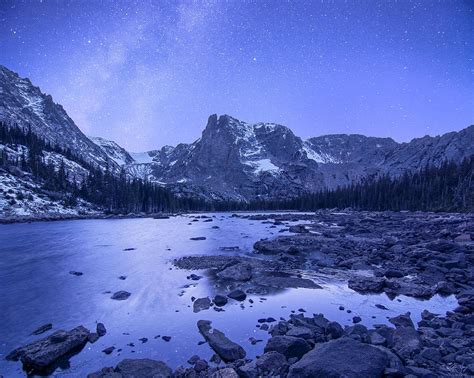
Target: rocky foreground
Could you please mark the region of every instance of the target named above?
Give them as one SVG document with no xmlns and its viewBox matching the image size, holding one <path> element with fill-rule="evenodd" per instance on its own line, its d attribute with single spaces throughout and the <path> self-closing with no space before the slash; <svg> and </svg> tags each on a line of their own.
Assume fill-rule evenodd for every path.
<svg viewBox="0 0 474 378">
<path fill-rule="evenodd" d="M 125 359 L 116 366 L 91 373 L 89 377 L 267 377 L 461 377 L 474 375 L 474 218 L 472 214 L 385 213 L 335 212 L 323 211 L 315 214 L 233 215 L 247 218 L 252 222 L 266 222 L 272 227 L 286 225 L 293 234 L 256 242 L 253 253 L 235 256 L 236 248 L 223 248 L 221 256 L 191 256 L 174 261 L 176 267 L 208 275 L 217 293 L 211 298 L 193 298 L 192 311 L 220 310 L 231 301 L 249 301 L 247 294 L 265 295 L 288 288 L 324 289 L 311 279 L 318 274 L 330 275 L 347 281 L 350 288 L 363 294 L 384 292 L 393 299 L 402 294 L 418 298 L 429 298 L 434 295 L 456 295 L 458 307 L 444 314 L 422 313 L 420 322 L 414 325 L 409 312 L 389 319 L 390 325 L 376 325 L 370 329 L 361 324 L 362 318 L 353 317 L 353 325 L 344 327 L 325 318 L 323 314 L 292 313 L 288 319 L 257 319 L 261 330 L 267 330 L 271 336 L 264 347 L 262 355 L 255 359 L 247 359 L 245 349 L 226 337 L 225 333 L 212 328 L 211 321 L 199 320 L 197 330 L 215 354 L 209 361 L 193 356 L 174 371 L 162 361 L 143 359 Z M 46 371 L 66 357 L 78 352 L 89 342 L 93 342 L 105 332 L 105 328 L 93 333 L 80 326 L 68 332 L 58 331 L 50 336 L 12 352 L 7 358 L 21 361 L 27 372 Z M 197 282 L 202 276 L 192 272 L 187 279 Z M 195 221 L 208 221 L 206 216 L 198 216 Z"/>
</svg>

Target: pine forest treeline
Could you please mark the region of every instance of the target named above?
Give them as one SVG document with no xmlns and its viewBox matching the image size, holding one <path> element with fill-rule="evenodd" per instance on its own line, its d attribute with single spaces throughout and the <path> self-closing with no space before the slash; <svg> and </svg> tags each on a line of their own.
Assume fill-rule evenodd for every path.
<svg viewBox="0 0 474 378">
<path fill-rule="evenodd" d="M 102 169 L 87 162 L 75 155 L 69 150 L 61 147 L 52 145 L 32 132 L 30 128 L 21 128 L 0 123 L 0 143 L 7 144 L 19 144 L 28 147 L 28 151 L 19 158 L 13 161 L 3 149 L 0 155 L 0 167 L 12 165 L 18 166 L 23 171 L 30 173 L 44 183 L 43 188 L 48 191 L 66 193 L 64 201 L 67 205 L 75 206 L 79 197 L 112 213 L 137 213 L 141 212 L 150 213 L 184 211 L 198 211 L 208 209 L 208 205 L 205 201 L 191 198 L 179 198 L 163 187 L 152 183 L 127 177 L 123 170 L 114 172 L 107 166 Z M 79 184 L 72 178 L 68 176 L 63 162 L 57 169 L 51 161 L 46 162 L 43 156 L 43 151 L 54 152 L 62 155 L 69 160 L 76 162 L 89 171 L 88 177 Z"/>
<path fill-rule="evenodd" d="M 474 156 L 469 157 L 460 162 L 445 162 L 439 167 L 426 167 L 414 172 L 405 172 L 402 176 L 394 178 L 387 175 L 372 178 L 334 190 L 324 190 L 314 193 L 308 193 L 296 198 L 285 200 L 258 200 L 249 202 L 223 201 L 210 202 L 194 198 L 178 197 L 169 190 L 151 182 L 129 178 L 123 169 L 119 171 L 108 167 L 100 168 L 85 161 L 69 150 L 49 143 L 32 132 L 30 128 L 10 126 L 0 122 L 0 143 L 7 145 L 24 145 L 29 149 L 18 158 L 12 159 L 3 149 L 0 155 L 0 167 L 16 166 L 42 181 L 44 189 L 52 192 L 65 193 L 63 201 L 72 207 L 77 203 L 77 199 L 81 198 L 112 213 L 147 213 L 189 211 L 287 210 L 310 211 L 325 208 L 383 211 L 387 210 L 434 211 L 474 211 Z M 63 161 L 58 167 L 44 159 L 43 151 L 58 153 L 84 167 L 90 173 L 79 183 L 73 178 L 69 177 Z"/>
</svg>

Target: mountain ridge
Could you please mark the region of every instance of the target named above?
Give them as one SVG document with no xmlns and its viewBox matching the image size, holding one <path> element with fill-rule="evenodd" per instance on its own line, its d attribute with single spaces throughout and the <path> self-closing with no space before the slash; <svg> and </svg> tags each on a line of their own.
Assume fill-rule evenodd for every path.
<svg viewBox="0 0 474 378">
<path fill-rule="evenodd" d="M 60 104 L 54 103 L 52 97 L 43 93 L 28 80 L 0 65 L 0 121 L 29 128 L 49 142 L 69 150 L 89 163 L 118 173 L 123 169 L 129 177 L 143 179 L 169 188 L 178 195 L 193 196 L 208 200 L 248 200 L 292 198 L 305 193 L 345 186 L 358 182 L 362 179 L 384 175 L 397 176 L 407 171 L 416 170 L 428 165 L 439 165 L 446 160 L 461 161 L 464 157 L 474 155 L 474 125 L 457 132 L 451 132 L 439 136 L 415 138 L 409 142 L 398 143 L 391 138 L 365 136 L 360 134 L 332 134 L 302 139 L 286 126 L 269 122 L 248 123 L 228 115 L 211 115 L 199 138 L 191 143 L 181 143 L 175 146 L 164 146 L 160 149 L 139 153 L 130 152 L 114 142 L 102 137 L 86 137 Z M 70 177 L 85 177 L 84 170 L 77 168 L 72 164 L 65 164 Z M 2 150 L 14 155 L 15 149 L 0 146 Z M 62 157 L 55 156 L 56 170 Z"/>
</svg>

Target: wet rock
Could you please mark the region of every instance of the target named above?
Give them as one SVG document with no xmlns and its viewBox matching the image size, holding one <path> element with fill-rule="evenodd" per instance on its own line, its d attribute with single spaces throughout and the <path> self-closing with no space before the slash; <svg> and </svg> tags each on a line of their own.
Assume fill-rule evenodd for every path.
<svg viewBox="0 0 474 378">
<path fill-rule="evenodd" d="M 252 276 L 252 268 L 250 264 L 246 263 L 237 263 L 239 264 L 232 265 L 217 273 L 217 277 L 228 280 L 242 281 L 244 282 L 250 280 Z"/>
<path fill-rule="evenodd" d="M 362 321 L 361 317 L 357 316 L 354 316 L 352 320 L 354 324 L 360 323 Z"/>
<path fill-rule="evenodd" d="M 52 324 L 50 323 L 46 324 L 45 324 L 37 328 L 37 329 L 32 332 L 32 335 L 39 335 L 47 331 L 52 329 Z"/>
<path fill-rule="evenodd" d="M 106 348 L 103 350 L 101 351 L 107 355 L 111 354 L 115 349 L 115 347 L 113 346 Z"/>
<path fill-rule="evenodd" d="M 16 361 L 21 360 L 26 371 L 43 371 L 53 364 L 59 359 L 64 356 L 76 353 L 82 349 L 87 342 L 90 331 L 81 325 L 67 332 L 60 330 L 45 338 L 16 349 L 7 356 L 6 359 Z"/>
<path fill-rule="evenodd" d="M 172 337 L 170 336 L 162 336 L 162 338 L 165 342 L 169 342 L 170 341 Z"/>
<path fill-rule="evenodd" d="M 257 359 L 250 362 L 244 365 L 239 367 L 238 371 L 240 377 L 245 378 L 272 377 L 280 377 L 285 376 L 289 366 L 285 356 L 277 352 L 272 351 L 264 354 Z"/>
<path fill-rule="evenodd" d="M 348 285 L 352 290 L 363 293 L 378 293 L 383 291 L 385 284 L 385 280 L 381 278 L 358 277 L 349 280 Z"/>
<path fill-rule="evenodd" d="M 355 378 L 378 377 L 382 377 L 385 368 L 389 367 L 390 361 L 387 354 L 375 347 L 347 338 L 340 339 L 321 344 L 317 344 L 313 350 L 306 354 L 297 362 L 290 367 L 288 377 L 295 378 L 330 377 L 348 377 Z"/>
<path fill-rule="evenodd" d="M 104 336 L 107 332 L 104 324 L 102 323 L 98 323 L 96 327 L 96 331 L 99 337 L 100 337 Z"/>
<path fill-rule="evenodd" d="M 116 291 L 111 297 L 111 299 L 116 300 L 125 300 L 129 298 L 131 294 L 132 293 L 130 293 L 126 291 Z"/>
<path fill-rule="evenodd" d="M 228 301 L 227 297 L 220 295 L 216 295 L 213 300 L 214 304 L 217 306 L 221 307 L 226 305 Z"/>
<path fill-rule="evenodd" d="M 122 276 L 124 275 L 117 277 L 121 280 L 126 280 L 127 276 Z"/>
<path fill-rule="evenodd" d="M 88 378 L 136 378 L 157 377 L 164 378 L 173 377 L 173 370 L 163 362 L 149 359 L 123 359 L 112 371 L 112 368 L 105 368 L 98 372 L 94 373 L 88 375 Z"/>
<path fill-rule="evenodd" d="M 266 275 L 267 276 L 257 277 L 254 281 L 255 283 L 264 286 L 268 286 L 278 288 L 303 288 L 318 289 L 322 289 L 322 287 L 311 280 L 297 277 L 284 276 Z"/>
<path fill-rule="evenodd" d="M 377 332 L 370 332 L 369 335 L 369 340 L 370 344 L 377 345 L 386 345 L 387 340 L 382 335 Z"/>
<path fill-rule="evenodd" d="M 224 368 L 216 371 L 209 376 L 211 378 L 238 378 L 239 376 L 236 371 L 232 368 Z"/>
<path fill-rule="evenodd" d="M 303 327 L 298 327 L 298 326 L 290 329 L 286 334 L 288 336 L 296 337 L 298 338 L 309 339 L 313 337 L 313 333 L 309 328 Z"/>
<path fill-rule="evenodd" d="M 194 355 L 190 358 L 189 358 L 187 362 L 191 365 L 193 365 L 201 358 L 197 355 Z"/>
<path fill-rule="evenodd" d="M 201 279 L 203 277 L 195 274 L 190 274 L 192 275 L 187 276 L 187 280 L 188 279 L 196 281 Z"/>
<path fill-rule="evenodd" d="M 342 327 L 339 323 L 335 322 L 331 322 L 327 324 L 325 333 L 326 333 L 329 339 L 337 339 L 341 337 L 344 333 L 344 331 Z"/>
<path fill-rule="evenodd" d="M 96 333 L 90 333 L 88 337 L 88 341 L 91 343 L 95 343 L 99 338 L 100 336 Z"/>
<path fill-rule="evenodd" d="M 397 327 L 409 327 L 414 328 L 413 320 L 412 322 L 410 315 L 410 311 L 405 314 L 399 315 L 395 317 L 389 318 L 389 322 L 396 326 Z"/>
<path fill-rule="evenodd" d="M 398 356 L 405 360 L 410 359 L 413 355 L 421 350 L 422 345 L 422 341 L 417 331 L 413 327 L 409 327 L 399 326 L 393 331 L 392 337 L 390 341 L 389 346 Z"/>
<path fill-rule="evenodd" d="M 268 340 L 267 344 L 264 349 L 265 353 L 273 351 L 283 354 L 287 358 L 291 358 L 293 357 L 300 358 L 310 350 L 311 348 L 307 341 L 301 338 L 294 337 L 290 336 L 274 336 Z"/>
<path fill-rule="evenodd" d="M 210 321 L 203 320 L 199 320 L 197 324 L 199 331 L 212 348 L 224 361 L 229 362 L 244 358 L 246 354 L 245 350 L 239 345 L 227 338 L 224 333 L 216 329 L 212 329 Z"/>
<path fill-rule="evenodd" d="M 219 249 L 223 251 L 236 251 L 240 250 L 240 247 L 238 246 L 233 246 L 229 247 L 220 247 Z"/>
<path fill-rule="evenodd" d="M 209 309 L 211 304 L 211 300 L 207 297 L 203 297 L 205 298 L 200 298 L 196 299 L 193 303 L 193 312 L 197 313 L 198 312 Z"/>
<path fill-rule="evenodd" d="M 76 276 L 82 276 L 83 274 L 82 272 L 76 271 L 70 271 L 69 274 Z"/>
<path fill-rule="evenodd" d="M 200 372 L 207 370 L 209 366 L 207 362 L 208 361 L 206 361 L 202 359 L 198 359 L 195 363 L 194 366 L 194 370 L 199 373 Z"/>
<path fill-rule="evenodd" d="M 243 301 L 246 299 L 246 295 L 242 290 L 236 289 L 227 294 L 227 297 L 239 301 Z"/>
</svg>

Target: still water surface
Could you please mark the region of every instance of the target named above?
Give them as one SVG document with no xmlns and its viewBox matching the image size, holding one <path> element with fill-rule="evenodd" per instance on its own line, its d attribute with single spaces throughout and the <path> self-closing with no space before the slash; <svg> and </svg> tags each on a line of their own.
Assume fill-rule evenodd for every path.
<svg viewBox="0 0 474 378">
<path fill-rule="evenodd" d="M 71 358 L 69 367 L 56 370 L 55 376 L 82 377 L 105 366 L 114 366 L 124 358 L 150 358 L 163 360 L 173 368 L 186 362 L 194 353 L 209 360 L 213 353 L 207 344 L 197 345 L 202 340 L 195 323 L 201 319 L 212 320 L 214 326 L 245 348 L 250 358 L 262 353 L 268 334 L 256 327 L 257 319 L 271 316 L 277 319 L 281 316 L 287 318 L 292 310 L 303 308 L 309 313 L 322 313 L 328 318 L 349 326 L 354 315 L 360 315 L 365 325 L 387 322 L 387 317 L 410 311 L 414 320 L 419 320 L 421 311 L 427 309 L 436 313 L 444 313 L 457 305 L 455 299 L 436 296 L 428 301 L 419 301 L 402 296 L 392 302 L 384 295 L 360 295 L 347 288 L 346 283 L 325 277 L 312 277 L 324 290 L 289 289 L 262 299 L 258 296 L 249 296 L 243 304 L 231 300 L 222 313 L 211 310 L 193 313 L 191 297 L 215 296 L 212 285 L 206 277 L 196 282 L 185 279 L 191 272 L 173 268 L 171 261 L 181 256 L 208 254 L 242 254 L 251 253 L 254 242 L 262 238 L 275 237 L 283 226 L 270 229 L 270 224 L 232 217 L 228 214 L 214 213 L 212 222 L 190 222 L 190 216 L 180 216 L 167 219 L 80 220 L 43 223 L 0 225 L 0 375 L 7 377 L 24 377 L 20 362 L 8 362 L 3 359 L 12 349 L 48 335 L 30 336 L 31 332 L 42 324 L 53 323 L 53 331 L 60 329 L 68 330 L 80 325 L 95 331 L 96 322 L 104 322 L 108 333 L 94 344 L 87 344 L 83 351 Z M 127 301 L 110 300 L 110 292 L 125 290 L 133 293 Z M 110 345 L 118 348 L 108 357 L 101 351 Z M 234 252 L 223 252 L 220 247 L 239 246 L 241 250 Z M 248 337 L 254 337 L 264 341 L 252 346 Z M 352 310 L 351 314 L 338 310 L 340 304 Z M 156 335 L 172 336 L 170 343 L 164 341 Z M 206 240 L 193 242 L 190 237 L 205 236 Z M 390 309 L 386 311 L 374 307 L 376 303 L 384 305 Z M 69 271 L 84 272 L 80 277 L 70 275 Z M 138 340 L 144 337 L 149 339 L 145 344 Z M 249 297 L 255 301 L 252 306 L 248 301 Z M 118 276 L 127 276 L 126 280 L 120 280 Z M 196 285 L 186 288 L 191 282 Z M 126 346 L 134 342 L 135 347 Z"/>
</svg>

